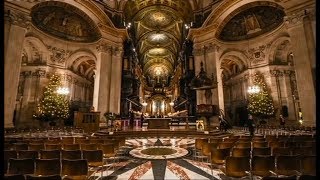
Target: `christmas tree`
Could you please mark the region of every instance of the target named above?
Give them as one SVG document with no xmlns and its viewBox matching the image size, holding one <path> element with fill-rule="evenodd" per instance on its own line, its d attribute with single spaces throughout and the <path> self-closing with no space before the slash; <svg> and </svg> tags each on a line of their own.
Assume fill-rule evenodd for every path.
<svg viewBox="0 0 320 180">
<path fill-rule="evenodd" d="M 255 116 L 262 118 L 268 118 L 273 116 L 275 112 L 272 99 L 268 92 L 268 89 L 266 84 L 264 81 L 264 77 L 259 73 L 255 73 L 253 79 L 253 85 L 258 88 L 259 88 L 260 92 L 250 93 L 249 96 L 249 100 L 248 109 L 249 113 Z"/>
<path fill-rule="evenodd" d="M 67 119 L 69 116 L 69 103 L 67 99 L 65 99 L 64 95 L 60 94 L 57 92 L 58 88 L 62 86 L 61 79 L 59 76 L 55 74 L 51 76 L 48 86 L 45 88 L 43 96 L 37 106 L 37 110 L 33 117 L 40 120 L 47 121 L 55 121 L 59 119 Z"/>
</svg>

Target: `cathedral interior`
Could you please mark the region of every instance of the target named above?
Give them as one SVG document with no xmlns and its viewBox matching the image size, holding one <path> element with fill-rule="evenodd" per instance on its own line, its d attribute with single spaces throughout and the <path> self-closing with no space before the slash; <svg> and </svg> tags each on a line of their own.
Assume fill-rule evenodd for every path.
<svg viewBox="0 0 320 180">
<path fill-rule="evenodd" d="M 4 106 L 5 154 L 4 169 L 5 179 L 223 179 L 241 178 L 246 179 L 316 179 L 316 144 L 315 140 L 316 118 L 316 29 L 315 0 L 67 0 L 38 1 L 34 0 L 15 1 L 4 0 Z"/>
</svg>

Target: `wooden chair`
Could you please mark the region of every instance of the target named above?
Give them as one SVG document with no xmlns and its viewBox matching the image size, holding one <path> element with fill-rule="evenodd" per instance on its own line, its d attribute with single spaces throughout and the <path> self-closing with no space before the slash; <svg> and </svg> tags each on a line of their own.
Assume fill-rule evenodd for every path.
<svg viewBox="0 0 320 180">
<path fill-rule="evenodd" d="M 45 148 L 44 144 L 42 143 L 29 143 L 28 146 L 28 150 L 32 150 L 37 151 L 44 150 Z"/>
<path fill-rule="evenodd" d="M 315 176 L 311 175 L 303 175 L 299 176 L 298 180 L 317 180 L 317 176 L 313 175 Z"/>
<path fill-rule="evenodd" d="M 28 150 L 20 150 L 22 151 L 18 151 L 18 158 L 21 159 L 31 158 L 32 159 L 36 159 L 40 156 L 39 155 L 38 151 Z"/>
<path fill-rule="evenodd" d="M 236 157 L 250 157 L 251 153 L 250 155 L 251 151 L 251 148 L 233 148 L 231 152 L 231 156 Z"/>
<path fill-rule="evenodd" d="M 81 150 L 62 150 L 61 153 L 61 159 L 66 159 L 71 160 L 82 159 L 82 155 Z"/>
<path fill-rule="evenodd" d="M 268 142 L 264 141 L 254 141 L 252 144 L 252 148 L 259 148 L 264 147 L 268 147 Z"/>
<path fill-rule="evenodd" d="M 73 144 L 74 142 L 74 137 L 62 137 L 61 141 L 63 145 L 64 144 Z"/>
<path fill-rule="evenodd" d="M 80 150 L 80 144 L 63 144 L 63 150 Z"/>
<path fill-rule="evenodd" d="M 253 156 L 251 161 L 252 171 L 251 170 L 252 175 L 263 177 L 271 176 L 275 174 L 271 173 L 275 171 L 275 157 L 273 156 Z"/>
<path fill-rule="evenodd" d="M 307 175 L 316 176 L 316 156 L 314 155 L 310 156 L 301 156 L 300 169 L 300 173 L 301 171 L 302 175 Z"/>
<path fill-rule="evenodd" d="M 104 139 L 100 138 L 90 138 L 89 141 L 91 144 L 103 144 L 104 143 Z"/>
<path fill-rule="evenodd" d="M 108 144 L 100 144 L 99 148 L 98 149 L 102 150 L 103 154 L 103 156 L 108 158 L 113 157 L 116 155 L 114 144 L 110 143 Z"/>
<path fill-rule="evenodd" d="M 75 144 L 89 144 L 90 142 L 90 140 L 85 137 L 75 137 Z"/>
<path fill-rule="evenodd" d="M 253 148 L 252 151 L 252 156 L 265 155 L 271 155 L 271 148 L 269 147 L 263 147 L 259 148 Z"/>
<path fill-rule="evenodd" d="M 80 144 L 81 151 L 82 150 L 97 150 L 98 148 L 98 144 Z"/>
<path fill-rule="evenodd" d="M 62 149 L 62 145 L 58 143 L 54 143 L 56 144 L 45 144 L 45 150 L 61 150 Z"/>
<path fill-rule="evenodd" d="M 287 147 L 276 147 L 272 149 L 272 154 L 273 156 L 286 155 L 291 155 L 291 149 Z"/>
<path fill-rule="evenodd" d="M 42 176 L 55 175 L 60 175 L 61 169 L 60 163 L 60 159 L 36 159 L 35 162 L 35 175 L 40 176 L 38 175 Z"/>
<path fill-rule="evenodd" d="M 227 175 L 225 176 L 232 177 L 241 178 L 243 177 L 250 176 L 250 157 L 230 157 L 230 156 L 226 158 L 225 169 L 222 169 L 222 171 Z"/>
<path fill-rule="evenodd" d="M 251 148 L 251 142 L 238 142 L 233 146 L 236 148 Z"/>
<path fill-rule="evenodd" d="M 89 166 L 92 167 L 99 167 L 103 168 L 104 163 L 103 158 L 103 151 L 101 150 L 83 150 L 82 153 L 83 159 L 87 160 Z M 90 174 L 94 172 L 93 170 L 91 173 L 90 171 Z M 102 169 L 101 172 L 102 173 L 103 173 Z"/>
<path fill-rule="evenodd" d="M 21 150 L 28 150 L 28 144 L 26 143 L 14 143 L 14 150 L 18 151 Z"/>
<path fill-rule="evenodd" d="M 281 155 L 276 157 L 276 168 L 275 172 L 279 175 L 290 176 L 295 176 L 299 175 L 300 166 L 299 157 L 297 156 L 285 155 Z"/>
<path fill-rule="evenodd" d="M 81 179 L 86 180 L 88 176 L 88 165 L 87 160 L 82 159 L 74 160 L 69 160 L 63 159 L 62 162 L 62 170 L 61 174 L 65 179 L 65 177 L 75 179 Z"/>
<path fill-rule="evenodd" d="M 234 147 L 234 142 L 222 142 L 221 144 L 220 142 L 217 148 L 218 149 L 229 149 Z"/>
<path fill-rule="evenodd" d="M 211 151 L 211 162 L 212 164 L 216 164 L 220 165 L 225 163 L 225 159 L 229 156 L 230 156 L 230 151 L 231 149 L 229 148 L 225 148 L 227 149 L 215 149 Z"/>
<path fill-rule="evenodd" d="M 17 159 L 17 151 L 13 150 L 5 150 L 4 153 L 4 174 L 8 173 L 7 172 L 8 166 L 8 162 L 10 158 Z"/>
<path fill-rule="evenodd" d="M 9 174 L 34 174 L 35 167 L 34 166 L 34 160 L 32 159 L 9 159 L 8 175 Z"/>
<path fill-rule="evenodd" d="M 59 175 L 52 175 L 44 176 L 40 176 L 26 175 L 26 180 L 62 180 L 62 177 Z"/>
<path fill-rule="evenodd" d="M 60 159 L 60 150 L 40 150 L 40 159 Z"/>
</svg>

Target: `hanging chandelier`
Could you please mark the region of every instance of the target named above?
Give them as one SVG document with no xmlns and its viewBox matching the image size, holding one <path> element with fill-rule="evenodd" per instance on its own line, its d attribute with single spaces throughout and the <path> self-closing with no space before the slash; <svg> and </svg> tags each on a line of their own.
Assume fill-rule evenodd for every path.
<svg viewBox="0 0 320 180">
<path fill-rule="evenodd" d="M 207 75 L 205 71 L 204 70 L 203 66 L 203 62 L 201 62 L 200 65 L 201 66 L 199 74 L 192 79 L 189 85 L 191 89 L 196 90 L 198 90 L 213 89 L 217 87 L 217 82 L 218 81 L 214 80 L 213 73 L 210 79 Z"/>
</svg>

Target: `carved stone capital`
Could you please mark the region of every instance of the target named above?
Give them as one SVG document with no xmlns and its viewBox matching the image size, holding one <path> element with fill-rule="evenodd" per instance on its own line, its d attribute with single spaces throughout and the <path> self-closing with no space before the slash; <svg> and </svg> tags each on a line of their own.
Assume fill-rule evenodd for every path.
<svg viewBox="0 0 320 180">
<path fill-rule="evenodd" d="M 286 28 L 291 28 L 297 26 L 297 25 L 301 25 L 303 23 L 303 19 L 307 16 L 307 11 L 305 10 L 301 11 L 298 11 L 300 12 L 293 13 L 284 17 L 284 21 L 286 26 L 288 27 Z"/>
<path fill-rule="evenodd" d="M 220 47 L 216 44 L 211 43 L 205 46 L 206 48 L 205 47 L 206 52 L 219 52 Z"/>
<path fill-rule="evenodd" d="M 113 49 L 112 46 L 108 45 L 105 43 L 101 43 L 96 46 L 96 50 L 99 52 L 103 52 L 112 54 Z"/>
<path fill-rule="evenodd" d="M 19 13 L 15 13 L 13 14 L 12 15 L 11 22 L 14 26 L 15 25 L 19 26 L 23 28 L 30 29 L 31 22 L 30 17 L 29 17 L 26 15 Z"/>
<path fill-rule="evenodd" d="M 112 48 L 112 54 L 113 56 L 122 57 L 123 53 L 123 48 L 121 47 L 116 47 Z"/>
<path fill-rule="evenodd" d="M 283 76 L 283 72 L 279 70 L 270 70 L 270 75 L 276 77 L 278 77 Z"/>
<path fill-rule="evenodd" d="M 200 56 L 204 54 L 204 49 L 200 47 L 201 48 L 197 47 L 194 47 L 193 52 L 193 56 Z"/>
</svg>

